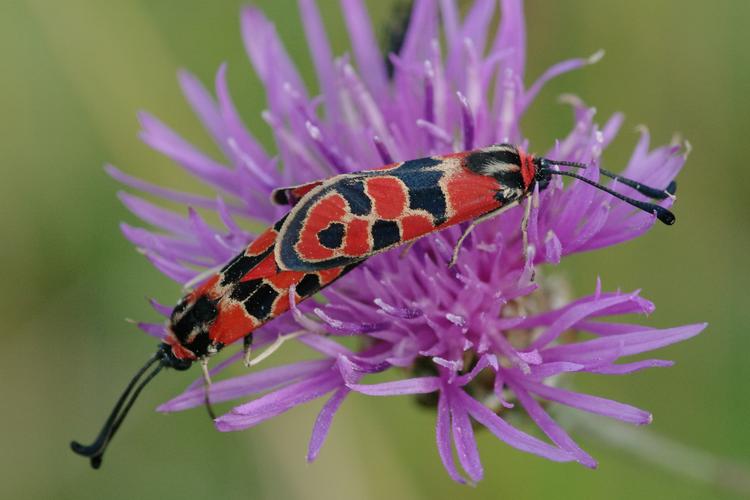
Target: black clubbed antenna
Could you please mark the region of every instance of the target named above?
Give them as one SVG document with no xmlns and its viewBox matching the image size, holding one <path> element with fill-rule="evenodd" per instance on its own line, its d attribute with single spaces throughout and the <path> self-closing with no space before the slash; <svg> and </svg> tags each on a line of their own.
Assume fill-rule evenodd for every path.
<svg viewBox="0 0 750 500">
<path fill-rule="evenodd" d="M 159 349 L 134 376 L 118 400 L 95 441 L 87 447 L 76 441 L 71 441 L 71 448 L 75 453 L 90 458 L 91 468 L 98 469 L 101 465 L 103 455 L 112 439 L 140 393 L 143 389 L 163 367 L 168 366 L 169 362 L 166 356 L 164 346 Z M 160 362 L 139 384 L 138 382 L 155 362 Z"/>
<path fill-rule="evenodd" d="M 674 199 L 677 185 L 675 181 L 670 182 L 666 189 L 661 189 L 655 188 L 626 177 L 621 176 L 600 167 L 599 172 L 603 175 L 619 182 L 634 189 L 643 195 L 653 199 L 660 200 L 668 198 Z M 586 169 L 588 165 L 579 162 L 557 161 L 545 159 L 547 164 L 552 164 L 562 166 L 567 166 Z"/>
<path fill-rule="evenodd" d="M 637 208 L 646 212 L 655 214 L 660 221 L 668 225 L 674 224 L 676 219 L 673 213 L 667 209 L 656 204 L 633 199 L 589 179 L 572 172 L 553 170 L 543 164 L 543 173 L 568 176 L 578 179 L 603 191 Z M 657 199 L 663 199 L 669 196 L 673 196 L 674 191 L 676 188 L 676 183 L 672 182 L 666 190 L 657 190 L 648 186 L 643 185 L 632 180 L 614 174 L 608 175 L 602 170 L 603 174 L 616 179 L 648 196 L 650 192 L 666 193 L 663 197 L 657 196 L 649 196 Z M 547 162 L 558 165 L 564 165 L 585 168 L 585 165 L 568 162 L 558 162 L 547 160 Z"/>
</svg>

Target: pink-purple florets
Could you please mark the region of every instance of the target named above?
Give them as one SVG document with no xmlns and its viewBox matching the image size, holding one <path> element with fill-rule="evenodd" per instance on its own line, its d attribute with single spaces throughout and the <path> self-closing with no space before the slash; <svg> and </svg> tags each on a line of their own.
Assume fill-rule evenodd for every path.
<svg viewBox="0 0 750 500">
<path fill-rule="evenodd" d="M 214 383 L 211 394 L 214 403 L 263 393 L 215 420 L 220 431 L 245 429 L 313 399 L 329 397 L 315 423 L 308 453 L 310 461 L 317 456 L 337 409 L 351 392 L 375 396 L 414 395 L 436 409 L 437 448 L 446 470 L 456 481 L 480 481 L 483 472 L 474 436 L 474 421 L 513 447 L 557 461 L 576 461 L 593 468 L 597 463 L 551 418 L 549 401 L 635 424 L 649 423 L 652 415 L 635 407 L 564 388 L 562 375 L 577 372 L 617 375 L 672 363 L 654 359 L 618 363 L 620 358 L 649 351 L 699 334 L 705 324 L 659 329 L 611 320 L 623 314 L 649 314 L 655 306 L 637 293 L 604 292 L 599 282 L 592 294 L 572 301 L 564 282 L 546 272 L 566 255 L 609 246 L 638 237 L 652 226 L 655 218 L 577 181 L 566 186 L 556 177 L 548 189 L 531 197 L 527 253 L 521 231 L 523 205 L 479 226 L 463 245 L 456 267 L 446 266 L 461 229 L 448 229 L 424 238 L 406 252 L 396 250 L 374 258 L 322 292 L 326 303 L 305 302 L 256 332 L 256 344 L 261 346 L 292 332 L 306 332 L 296 339 L 320 353 L 316 359 L 260 370 Z M 520 130 L 520 120 L 546 80 L 596 61 L 601 55 L 558 63 L 527 88 L 524 84 L 525 28 L 521 0 L 501 0 L 499 29 L 492 26 L 497 0 L 476 0 L 463 19 L 452 1 L 416 0 L 402 50 L 389 56 L 394 69 L 390 78 L 362 0 L 341 0 L 341 9 L 352 43 L 352 54 L 334 59 L 314 0 L 299 0 L 306 35 L 318 79 L 319 95 L 310 95 L 271 24 L 256 8 L 242 10 L 242 32 L 251 61 L 267 92 L 268 109 L 261 115 L 274 134 L 276 154 L 268 152 L 247 130 L 229 95 L 224 64 L 217 73 L 215 97 L 190 73 L 179 74 L 186 97 L 224 154 L 221 161 L 211 158 L 150 115 L 141 113 L 142 139 L 217 192 L 211 198 L 171 190 L 136 179 L 110 166 L 108 173 L 130 188 L 191 207 L 183 212 L 169 211 L 132 194 L 120 194 L 126 206 L 155 231 L 123 225 L 123 232 L 165 275 L 182 284 L 229 260 L 256 236 L 236 223 L 240 218 L 271 224 L 285 211 L 267 201 L 274 188 L 404 160 L 510 141 L 530 149 Z M 552 158 L 598 165 L 602 152 L 615 137 L 623 118 L 617 114 L 600 127 L 591 108 L 569 96 L 574 115 L 574 130 L 542 154 Z M 645 129 L 623 174 L 653 186 L 665 187 L 682 168 L 687 154 L 678 143 L 651 149 Z M 203 387 L 197 383 L 159 409 L 174 412 L 203 404 Z M 545 442 L 509 425 L 503 416 L 521 410 L 549 437 Z M 404 378 L 372 385 L 366 375 L 396 369 Z M 163 336 L 164 323 L 140 323 L 147 334 Z M 353 350 L 335 341 L 339 336 L 357 336 L 360 345 Z M 216 212 L 223 226 L 209 225 L 199 212 Z M 168 316 L 170 308 L 153 303 L 158 313 Z M 626 195 L 641 198 L 634 190 L 618 185 Z M 597 168 L 588 168 L 585 176 L 597 179 Z M 238 353 L 213 371 L 240 359 Z"/>
</svg>

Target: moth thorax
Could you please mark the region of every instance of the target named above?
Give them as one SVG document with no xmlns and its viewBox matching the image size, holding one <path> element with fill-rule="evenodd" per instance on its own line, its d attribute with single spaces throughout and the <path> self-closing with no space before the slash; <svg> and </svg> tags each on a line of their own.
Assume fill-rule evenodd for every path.
<svg viewBox="0 0 750 500">
<path fill-rule="evenodd" d="M 504 202 L 513 201 L 523 196 L 529 185 L 525 180 L 522 170 L 523 162 L 527 156 L 515 146 L 508 144 L 501 144 L 473 151 L 466 157 L 466 167 L 471 171 L 477 174 L 492 177 L 499 182 L 498 199 Z"/>
</svg>

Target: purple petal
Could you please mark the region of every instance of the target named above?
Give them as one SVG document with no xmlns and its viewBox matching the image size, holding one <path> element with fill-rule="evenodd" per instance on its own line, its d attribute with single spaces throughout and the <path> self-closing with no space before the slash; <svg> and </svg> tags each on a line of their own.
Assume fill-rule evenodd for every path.
<svg viewBox="0 0 750 500">
<path fill-rule="evenodd" d="M 522 381 L 520 377 L 514 379 L 526 389 L 548 400 L 556 402 L 585 411 L 598 414 L 638 425 L 643 425 L 651 423 L 652 417 L 650 413 L 632 406 L 607 399 L 548 386 L 540 383 L 531 382 L 528 378 Z"/>
<path fill-rule="evenodd" d="M 335 86 L 336 71 L 333 64 L 333 58 L 321 17 L 314 0 L 298 0 L 299 8 L 304 21 L 303 26 L 318 78 L 319 84 L 325 97 L 327 116 L 330 120 L 337 120 L 340 115 L 340 106 L 339 95 Z"/>
<path fill-rule="evenodd" d="M 211 159 L 170 129 L 159 120 L 147 113 L 141 111 L 139 118 L 143 129 L 140 135 L 141 139 L 151 147 L 167 156 L 179 164 L 187 171 L 201 180 L 229 193 L 238 194 L 236 177 L 233 171 Z"/>
<path fill-rule="evenodd" d="M 118 196 L 124 205 L 134 214 L 146 222 L 156 227 L 178 234 L 192 236 L 192 229 L 188 219 L 179 215 L 172 211 L 164 209 L 142 199 L 124 192 L 119 192 Z"/>
<path fill-rule="evenodd" d="M 559 264 L 563 251 L 561 242 L 553 230 L 549 230 L 544 242 L 545 250 L 545 256 L 546 262 L 553 264 Z"/>
<path fill-rule="evenodd" d="M 256 7 L 245 7 L 242 11 L 242 35 L 246 49 L 256 71 L 269 91 L 273 90 L 272 85 L 281 85 L 288 82 L 298 92 L 304 91 L 304 86 L 301 79 L 277 35 L 276 29 Z"/>
<path fill-rule="evenodd" d="M 498 52 L 504 49 L 511 49 L 514 51 L 507 58 L 507 67 L 513 71 L 518 77 L 523 78 L 525 65 L 525 22 L 522 3 L 518 0 L 501 0 L 501 21 L 500 26 L 491 50 L 493 53 Z M 495 95 L 499 95 L 501 88 L 497 86 Z"/>
<path fill-rule="evenodd" d="M 165 324 L 161 323 L 155 323 L 137 322 L 137 327 L 146 333 L 151 336 L 159 339 L 163 339 L 167 336 Z"/>
<path fill-rule="evenodd" d="M 411 15 L 410 14 L 409 28 L 405 36 L 404 42 L 399 55 L 399 59 L 405 64 L 420 63 L 428 57 L 431 41 L 435 38 L 436 32 L 437 11 L 434 0 L 415 0 Z"/>
<path fill-rule="evenodd" d="M 637 362 L 604 366 L 588 369 L 586 371 L 599 374 L 616 375 L 620 375 L 629 374 L 646 368 L 665 367 L 670 367 L 674 365 L 674 361 L 651 359 Z"/>
<path fill-rule="evenodd" d="M 530 372 L 527 376 L 534 380 L 543 380 L 563 373 L 576 372 L 586 369 L 586 366 L 581 364 L 566 362 L 549 362 L 536 366 L 530 367 Z M 594 370 L 586 370 L 590 372 Z"/>
<path fill-rule="evenodd" d="M 216 382 L 211 385 L 210 398 L 212 402 L 217 403 L 230 400 L 273 389 L 279 386 L 288 384 L 300 379 L 322 373 L 327 374 L 331 364 L 331 360 L 313 360 L 275 367 Z M 203 405 L 204 401 L 204 389 L 202 385 L 189 389 L 173 399 L 159 406 L 156 411 L 165 412 L 175 412 Z"/>
<path fill-rule="evenodd" d="M 376 384 L 346 384 L 349 388 L 360 393 L 375 396 L 386 396 L 431 393 L 440 389 L 440 379 L 437 377 L 420 377 Z"/>
<path fill-rule="evenodd" d="M 215 199 L 205 197 L 186 193 L 161 187 L 131 176 L 108 164 L 104 166 L 106 173 L 119 182 L 135 189 L 164 199 L 191 206 L 216 210 L 217 208 L 217 203 Z M 232 205 L 227 205 L 227 207 L 232 213 L 239 214 L 245 213 L 239 207 Z"/>
<path fill-rule="evenodd" d="M 478 451 L 471 422 L 465 408 L 460 404 L 451 404 L 451 408 L 453 436 L 456 447 L 457 454 L 462 467 L 473 481 L 477 482 L 481 480 L 483 476 L 483 470 Z"/>
<path fill-rule="evenodd" d="M 285 412 L 296 406 L 320 397 L 340 386 L 342 382 L 337 372 L 329 371 L 308 378 L 303 381 L 292 384 L 247 403 L 234 408 L 231 412 L 216 419 L 215 424 L 219 431 L 230 431 L 241 430 L 255 425 Z"/>
<path fill-rule="evenodd" d="M 568 451 L 575 457 L 578 462 L 588 467 L 593 468 L 597 467 L 597 462 L 588 454 L 577 445 L 573 440 L 550 416 L 534 398 L 518 385 L 511 382 L 509 385 L 521 404 L 526 410 L 529 415 L 539 427 L 555 444 Z"/>
<path fill-rule="evenodd" d="M 606 336 L 619 335 L 627 333 L 637 332 L 643 330 L 643 325 L 619 323 L 609 323 L 590 321 L 581 321 L 576 325 L 576 329 L 586 331 L 601 336 Z"/>
<path fill-rule="evenodd" d="M 194 241 L 188 241 L 182 238 L 175 237 L 152 232 L 142 228 L 136 228 L 124 223 L 120 223 L 120 228 L 125 237 L 139 249 L 147 254 L 156 254 L 169 261 L 178 261 L 199 266 L 208 267 L 214 264 L 210 258 L 204 256 L 203 248 L 199 244 Z"/>
<path fill-rule="evenodd" d="M 565 73 L 598 62 L 604 55 L 604 51 L 600 51 L 587 58 L 572 59 L 558 63 L 547 69 L 541 77 L 529 88 L 524 97 L 521 107 L 522 112 L 527 108 L 536 97 L 545 84 L 552 79 Z"/>
<path fill-rule="evenodd" d="M 150 304 L 154 309 L 155 311 L 163 316 L 168 317 L 171 315 L 174 306 L 170 306 L 164 305 L 160 303 L 154 299 L 149 298 L 148 300 Z"/>
<path fill-rule="evenodd" d="M 565 331 L 573 327 L 579 321 L 606 309 L 632 300 L 631 296 L 627 295 L 622 295 L 583 304 L 570 309 L 553 322 L 540 337 L 535 340 L 531 347 L 535 349 L 539 349 L 547 345 L 559 337 Z"/>
<path fill-rule="evenodd" d="M 184 95 L 203 124 L 218 146 L 227 154 L 225 137 L 226 137 L 225 125 L 217 107 L 216 101 L 199 80 L 192 74 L 185 70 L 181 70 L 178 74 L 179 82 L 183 90 Z"/>
<path fill-rule="evenodd" d="M 341 404 L 350 391 L 347 387 L 342 387 L 335 392 L 322 408 L 315 422 L 308 448 L 307 461 L 311 462 L 316 459 L 323 444 L 327 436 L 334 416 Z"/>
<path fill-rule="evenodd" d="M 186 268 L 169 260 L 167 260 L 155 254 L 147 253 L 146 257 L 158 270 L 171 279 L 181 284 L 187 283 L 197 276 L 197 272 Z"/>
<path fill-rule="evenodd" d="M 514 428 L 489 409 L 466 394 L 462 391 L 456 391 L 460 403 L 464 405 L 471 416 L 483 425 L 499 439 L 520 450 L 535 454 L 554 461 L 564 462 L 574 459 L 569 453 L 552 446 Z"/>
<path fill-rule="evenodd" d="M 444 467 L 452 479 L 457 482 L 463 484 L 467 481 L 459 474 L 454 461 L 451 443 L 451 425 L 450 408 L 448 402 L 448 396 L 445 392 L 441 391 L 439 397 L 437 410 L 436 431 L 436 438 L 439 455 Z"/>
<path fill-rule="evenodd" d="M 386 99 L 388 90 L 384 63 L 381 53 L 372 30 L 372 25 L 366 10 L 361 0 L 341 0 L 342 11 L 346 20 L 346 24 L 361 75 L 371 93 L 380 101 Z"/>
<path fill-rule="evenodd" d="M 607 355 L 610 351 L 617 351 L 620 357 L 649 351 L 691 338 L 701 332 L 708 324 L 702 323 L 660 330 L 648 329 L 643 331 L 610 336 L 577 343 L 554 346 L 544 350 L 543 355 L 545 362 L 554 361 L 566 361 L 580 363 L 588 363 Z"/>
<path fill-rule="evenodd" d="M 254 165 L 267 165 L 268 157 L 263 149 L 247 130 L 235 107 L 227 85 L 227 63 L 221 65 L 217 73 L 215 84 L 220 112 L 226 126 L 228 135 L 227 140 L 234 140 L 241 151 L 247 154 L 249 161 L 241 161 L 247 167 Z M 277 177 L 276 172 L 252 170 L 265 184 L 270 182 Z"/>
</svg>

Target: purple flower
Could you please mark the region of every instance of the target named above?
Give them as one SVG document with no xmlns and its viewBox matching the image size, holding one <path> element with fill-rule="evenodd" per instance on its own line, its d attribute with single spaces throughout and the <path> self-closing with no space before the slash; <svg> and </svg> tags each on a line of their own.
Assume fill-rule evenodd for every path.
<svg viewBox="0 0 750 500">
<path fill-rule="evenodd" d="M 528 253 L 524 253 L 521 206 L 479 226 L 462 248 L 456 268 L 446 267 L 461 228 L 446 229 L 417 242 L 405 255 L 399 250 L 376 257 L 321 293 L 328 299 L 324 306 L 309 300 L 257 331 L 256 344 L 275 343 L 289 334 L 319 353 L 319 358 L 258 371 L 214 383 L 210 397 L 217 402 L 263 393 L 215 420 L 219 431 L 243 430 L 315 398 L 329 397 L 315 423 L 307 458 L 317 457 L 338 407 L 351 392 L 374 396 L 411 395 L 436 409 L 437 448 L 446 470 L 455 481 L 478 481 L 484 476 L 474 436 L 476 422 L 511 446 L 557 461 L 577 461 L 592 468 L 597 464 L 552 418 L 548 401 L 639 425 L 651 422 L 650 413 L 632 406 L 564 388 L 572 371 L 621 376 L 644 368 L 671 366 L 671 362 L 657 359 L 623 362 L 618 360 L 698 335 L 704 324 L 661 329 L 603 319 L 628 314 L 649 314 L 655 306 L 637 293 L 604 292 L 599 281 L 593 294 L 570 301 L 564 281 L 542 273 L 541 264 L 558 264 L 564 255 L 618 244 L 647 232 L 655 218 L 576 180 L 566 187 L 557 176 L 549 188 L 529 199 Z M 255 237 L 236 222 L 239 218 L 271 224 L 285 211 L 267 202 L 272 189 L 401 160 L 507 142 L 529 147 L 520 130 L 519 121 L 548 79 L 599 60 L 600 55 L 558 63 L 527 88 L 524 83 L 525 31 L 521 1 L 502 0 L 500 27 L 490 27 L 497 1 L 476 0 L 463 20 L 453 2 L 416 0 L 402 50 L 389 56 L 395 70 L 390 80 L 362 0 L 340 1 L 352 43 L 352 56 L 333 57 L 314 0 L 299 0 L 321 94 L 310 95 L 271 24 L 256 8 L 242 11 L 242 30 L 248 54 L 267 91 L 268 109 L 261 115 L 274 134 L 278 155 L 267 152 L 247 130 L 233 104 L 226 83 L 226 64 L 217 71 L 215 97 L 187 72 L 179 74 L 183 92 L 225 156 L 221 162 L 209 157 L 146 112 L 141 115 L 143 140 L 216 190 L 216 197 L 203 197 L 154 186 L 107 166 L 110 175 L 133 189 L 191 207 L 186 215 L 159 207 L 132 194 L 120 194 L 127 207 L 157 231 L 122 225 L 123 232 L 162 273 L 183 284 L 230 259 Z M 617 114 L 600 127 L 594 120 L 594 110 L 568 96 L 574 115 L 574 129 L 545 153 L 547 157 L 596 165 L 622 123 Z M 679 143 L 651 149 L 645 129 L 623 174 L 661 188 L 675 178 L 687 157 Z M 177 411 L 203 404 L 203 388 L 197 381 L 179 396 L 158 408 L 162 411 Z M 549 439 L 545 442 L 510 425 L 504 417 L 512 413 L 526 414 Z M 401 380 L 367 384 L 366 375 L 389 370 L 399 372 Z M 159 338 L 164 334 L 164 323 L 141 323 L 142 330 Z M 339 336 L 354 336 L 361 340 L 356 350 L 335 342 Z M 209 225 L 198 211 L 217 213 L 223 227 Z M 214 374 L 240 358 L 239 353 L 213 369 Z M 640 194 L 621 184 L 617 189 L 638 199 Z M 152 302 L 158 313 L 167 316 L 171 308 Z M 599 170 L 590 167 L 583 175 L 597 180 Z"/>
</svg>

